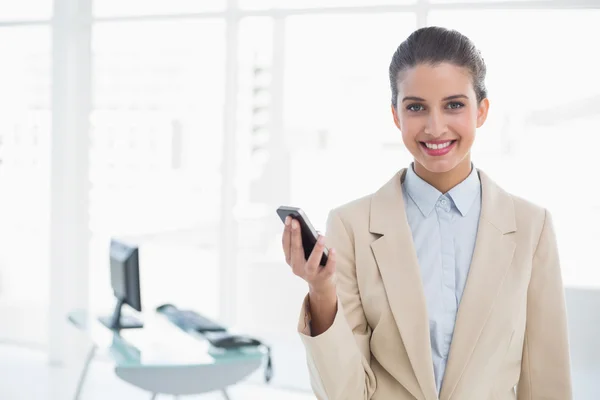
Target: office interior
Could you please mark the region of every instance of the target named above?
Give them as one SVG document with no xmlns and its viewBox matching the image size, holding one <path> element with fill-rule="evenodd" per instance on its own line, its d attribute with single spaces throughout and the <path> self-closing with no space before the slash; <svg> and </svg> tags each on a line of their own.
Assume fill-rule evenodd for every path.
<svg viewBox="0 0 600 400">
<path fill-rule="evenodd" d="M 593 0 L 319 0 L 21 0 L 0 2 L 0 236 L 0 398 L 4 400 L 73 399 L 78 389 L 80 399 L 275 399 L 312 400 L 304 351 L 296 329 L 306 285 L 290 273 L 281 250 L 282 224 L 275 211 L 282 204 L 302 207 L 318 230 L 324 231 L 329 209 L 376 190 L 411 159 L 391 118 L 387 68 L 395 47 L 414 29 L 432 24 L 458 29 L 474 40 L 488 64 L 489 118 L 478 134 L 473 152 L 474 163 L 508 190 L 548 208 L 554 215 L 567 300 L 575 400 L 600 399 L 600 265 L 596 251 L 600 242 L 600 190 L 597 185 L 600 112 L 600 62 L 593 41 L 600 36 L 600 2 Z M 266 383 L 264 360 L 224 392 L 154 394 L 123 379 L 116 371 L 114 354 L 99 348 L 87 365 L 94 338 L 68 318 L 78 311 L 90 316 L 109 315 L 115 307 L 110 264 L 110 243 L 114 238 L 137 246 L 141 312 L 126 304 L 122 311 L 149 321 L 155 317 L 157 307 L 166 304 L 193 311 L 235 331 L 258 339 L 271 349 L 273 377 Z M 182 329 L 141 339 L 145 346 L 155 346 L 163 359 L 188 352 L 189 339 L 180 341 Z M 78 388 L 84 365 L 88 367 L 85 382 Z M 211 379 L 198 372 L 196 381 Z"/>
</svg>

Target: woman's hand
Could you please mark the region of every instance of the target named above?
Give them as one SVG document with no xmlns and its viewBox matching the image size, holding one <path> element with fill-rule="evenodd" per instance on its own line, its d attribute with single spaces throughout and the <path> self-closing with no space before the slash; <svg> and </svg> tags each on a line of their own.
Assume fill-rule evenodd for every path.
<svg viewBox="0 0 600 400">
<path fill-rule="evenodd" d="M 308 283 L 311 294 L 321 296 L 329 294 L 335 294 L 335 288 L 334 277 L 336 256 L 335 249 L 329 249 L 327 265 L 320 267 L 320 262 L 325 246 L 325 237 L 320 234 L 316 245 L 308 259 L 305 259 L 305 255 L 302 242 L 301 231 L 299 222 L 288 216 L 285 221 L 285 226 L 282 239 L 283 248 L 287 264 L 292 268 L 293 273 L 303 279 Z"/>
<path fill-rule="evenodd" d="M 328 253 L 328 260 L 325 266 L 320 266 L 320 262 L 324 249 L 325 236 L 320 235 L 315 246 L 308 259 L 306 259 L 302 243 L 301 231 L 299 222 L 288 216 L 285 221 L 285 226 L 282 239 L 283 247 L 287 264 L 292 268 L 293 273 L 306 281 L 309 286 L 309 303 L 311 319 L 310 326 L 311 336 L 317 336 L 328 330 L 333 324 L 337 311 L 337 296 L 334 276 L 336 261 L 336 254 L 335 249 L 331 248 Z"/>
</svg>

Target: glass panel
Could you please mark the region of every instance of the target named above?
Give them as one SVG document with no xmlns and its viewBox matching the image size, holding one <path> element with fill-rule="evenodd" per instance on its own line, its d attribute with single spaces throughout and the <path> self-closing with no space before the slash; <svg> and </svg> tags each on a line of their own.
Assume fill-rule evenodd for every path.
<svg viewBox="0 0 600 400">
<path fill-rule="evenodd" d="M 0 319 L 2 323 L 0 339 L 45 345 L 47 341 L 47 307 L 49 295 L 49 215 L 50 189 L 49 184 L 51 115 L 50 111 L 51 45 L 50 29 L 44 26 L 0 28 L 0 50 L 3 60 L 0 64 L 0 107 L 2 114 L 0 121 L 0 185 L 2 192 L 0 200 L 0 241 L 5 245 L 0 246 Z"/>
<path fill-rule="evenodd" d="M 478 135 L 479 144 L 474 151 L 474 158 L 477 164 L 508 189 L 548 208 L 553 213 L 564 266 L 563 271 L 566 285 L 600 285 L 600 272 L 591 261 L 596 259 L 594 249 L 600 238 L 600 203 L 595 186 L 589 183 L 597 180 L 596 148 L 600 145 L 600 137 L 596 133 L 600 118 L 600 81 L 595 78 L 600 67 L 600 61 L 591 49 L 589 39 L 600 35 L 600 10 L 506 11 L 490 11 L 437 11 L 430 14 L 429 24 L 455 28 L 472 38 L 480 48 L 488 65 L 488 82 L 491 105 L 490 118 Z M 575 205 L 573 195 L 582 202 Z M 531 21 L 535 21 L 535 29 L 531 29 Z"/>
<path fill-rule="evenodd" d="M 49 20 L 52 16 L 52 7 L 53 3 L 52 0 L 21 0 L 17 1 L 0 1 L 0 21 L 31 20 Z"/>
<path fill-rule="evenodd" d="M 93 12 L 96 17 L 129 16 L 134 15 L 178 14 L 207 12 L 216 11 L 221 11 L 225 9 L 226 0 L 212 0 L 208 1 L 188 0 L 172 0 L 168 1 L 160 0 L 99 0 L 93 2 Z"/>
<path fill-rule="evenodd" d="M 476 1 L 482 3 L 489 2 L 498 3 L 502 3 L 502 1 L 506 1 L 507 3 L 512 2 L 538 2 L 542 3 L 543 2 L 552 2 L 552 0 L 499 0 L 478 0 Z M 460 3 L 475 3 L 471 0 L 429 0 L 430 3 L 441 3 L 445 4 Z"/>
<path fill-rule="evenodd" d="M 114 304 L 109 282 L 108 245 L 111 236 L 129 239 L 140 245 L 140 256 L 143 306 L 147 312 L 166 301 L 180 307 L 189 307 L 213 317 L 218 317 L 218 236 L 221 177 L 222 114 L 224 79 L 224 22 L 215 20 L 103 23 L 94 26 L 93 53 L 94 89 L 92 124 L 91 182 L 91 225 L 93 236 L 91 251 L 92 308 L 106 310 Z"/>
<path fill-rule="evenodd" d="M 289 353 L 285 347 L 285 339 L 292 337 L 273 332 L 271 325 L 264 325 L 265 316 L 272 313 L 273 303 L 263 301 L 268 298 L 267 289 L 260 281 L 264 279 L 265 263 L 262 257 L 272 238 L 271 225 L 266 222 L 267 208 L 262 202 L 257 201 L 256 197 L 263 198 L 264 187 L 256 184 L 267 167 L 268 157 L 266 151 L 271 133 L 272 100 L 271 86 L 273 82 L 273 20 L 268 17 L 249 17 L 241 20 L 239 35 L 237 103 L 238 101 L 237 131 L 236 140 L 237 144 L 236 215 L 239 236 L 237 253 L 236 296 L 236 326 L 241 330 L 260 337 L 269 342 L 273 350 L 274 364 L 278 366 L 271 385 L 282 386 L 291 378 Z M 263 382 L 264 377 L 256 375 L 256 382 Z"/>
<path fill-rule="evenodd" d="M 305 8 L 316 8 L 339 7 L 373 6 L 382 5 L 414 4 L 417 0 L 379 0 L 375 1 L 363 0 L 239 0 L 240 7 L 244 9 L 258 9 L 281 8 L 294 8 L 298 9 Z"/>
<path fill-rule="evenodd" d="M 388 70 L 392 56 L 400 42 L 416 28 L 415 14 L 388 14 L 379 15 L 301 16 L 290 18 L 287 30 L 284 121 L 287 146 L 290 156 L 291 203 L 302 205 L 315 225 L 324 230 L 327 214 L 332 207 L 375 190 L 392 176 L 409 156 L 401 144 L 401 134 L 394 125 L 390 110 L 391 98 Z M 331 190 L 332 178 L 336 181 L 336 190 Z M 355 162 L 359 153 L 361 161 Z M 324 179 L 314 179 L 320 175 Z"/>
<path fill-rule="evenodd" d="M 299 308 L 306 291 L 306 284 L 290 273 L 281 250 L 282 224 L 274 210 L 281 204 L 301 205 L 318 228 L 323 230 L 327 211 L 336 203 L 349 200 L 357 193 L 363 194 L 393 174 L 402 162 L 404 152 L 397 144 L 400 138 L 390 114 L 390 94 L 387 71 L 392 55 L 402 38 L 415 28 L 416 22 L 413 14 L 379 14 L 375 15 L 306 15 L 286 18 L 284 54 L 273 54 L 273 25 L 269 18 L 243 19 L 240 31 L 238 145 L 237 217 L 239 225 L 237 320 L 244 330 L 255 332 L 273 345 L 276 369 L 274 385 L 310 390 L 304 350 L 295 333 Z M 378 164 L 379 170 L 373 181 L 353 175 L 358 149 L 363 167 L 369 163 Z M 270 96 L 284 92 L 283 115 L 279 114 L 282 105 Z M 283 58 L 284 70 L 275 70 L 271 60 Z M 283 116 L 284 132 L 273 131 Z M 337 181 L 335 191 L 330 187 L 333 179 Z"/>
</svg>

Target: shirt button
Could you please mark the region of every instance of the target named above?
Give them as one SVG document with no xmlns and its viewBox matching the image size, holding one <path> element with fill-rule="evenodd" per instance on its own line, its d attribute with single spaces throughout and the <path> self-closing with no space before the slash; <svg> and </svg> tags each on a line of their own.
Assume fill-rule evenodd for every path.
<svg viewBox="0 0 600 400">
<path fill-rule="evenodd" d="M 447 203 L 448 202 L 444 199 L 442 199 L 441 202 L 441 204 L 445 206 Z"/>
</svg>

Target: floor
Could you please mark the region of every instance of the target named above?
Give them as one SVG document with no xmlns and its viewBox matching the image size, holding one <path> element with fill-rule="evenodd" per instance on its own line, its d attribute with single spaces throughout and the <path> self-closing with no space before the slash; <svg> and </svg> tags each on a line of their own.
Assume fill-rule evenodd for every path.
<svg viewBox="0 0 600 400">
<path fill-rule="evenodd" d="M 61 368 L 49 367 L 45 354 L 39 351 L 8 345 L 0 345 L 0 400 L 71 400 L 74 392 L 77 371 L 66 371 Z M 140 390 L 116 378 L 110 364 L 101 360 L 92 364 L 87 381 L 80 400 L 150 400 L 150 394 Z M 304 392 L 277 389 L 258 384 L 247 383 L 229 389 L 230 400 L 315 400 L 314 396 Z M 224 398 L 218 393 L 210 393 L 205 395 L 191 396 L 182 396 L 179 400 L 220 400 Z M 169 396 L 158 396 L 157 400 L 173 399 Z"/>
<path fill-rule="evenodd" d="M 62 369 L 49 367 L 44 353 L 16 346 L 0 345 L 0 400 L 71 400 L 74 392 L 78 371 L 66 371 Z M 86 384 L 80 400 L 149 400 L 151 395 L 117 379 L 109 363 L 102 361 L 92 363 Z M 262 385 L 251 380 L 249 383 L 239 385 L 228 390 L 232 400 L 315 400 L 314 396 L 304 391 L 279 389 Z M 573 368 L 574 400 L 600 400 L 600 385 L 598 381 L 600 374 L 600 365 L 589 365 L 585 368 Z M 180 397 L 180 400 L 224 400 L 218 392 L 204 395 Z M 173 399 L 168 396 L 158 396 L 157 400 Z"/>
</svg>

